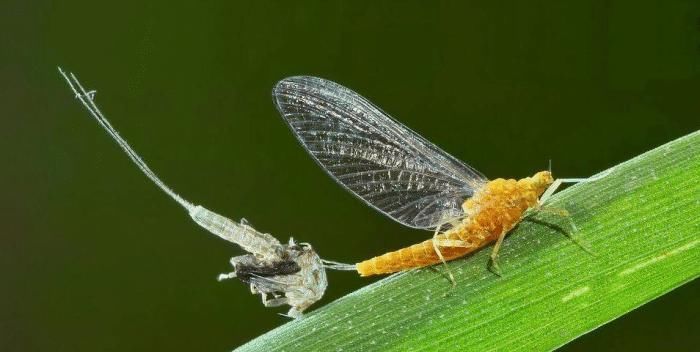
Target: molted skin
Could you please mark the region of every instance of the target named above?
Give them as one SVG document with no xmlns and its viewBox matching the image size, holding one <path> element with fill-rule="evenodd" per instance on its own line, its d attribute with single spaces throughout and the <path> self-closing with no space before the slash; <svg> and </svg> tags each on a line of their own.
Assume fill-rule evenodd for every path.
<svg viewBox="0 0 700 352">
<path fill-rule="evenodd" d="M 433 240 L 441 241 L 446 240 L 463 241 L 463 246 L 440 246 L 439 250 L 446 260 L 456 259 L 472 252 L 496 240 L 504 233 L 509 231 L 520 222 L 524 212 L 537 205 L 538 199 L 549 186 L 554 182 L 550 172 L 542 171 L 531 177 L 518 180 L 510 179 L 497 179 L 489 182 L 463 203 L 463 208 L 466 215 L 464 219 L 454 227 L 432 239 L 358 263 L 356 267 L 361 276 L 367 276 L 390 273 L 437 264 L 442 262 L 434 249 Z"/>
<path fill-rule="evenodd" d="M 324 267 L 321 259 L 309 244 L 297 244 L 291 239 L 290 243 L 279 247 L 273 261 L 269 261 L 252 254 L 248 254 L 232 258 L 231 262 L 234 268 L 235 277 L 250 285 L 252 293 L 261 295 L 263 303 L 266 307 L 273 307 L 285 304 L 291 306 L 287 316 L 294 318 L 302 317 L 302 312 L 322 297 L 327 287 L 327 280 Z"/>
</svg>

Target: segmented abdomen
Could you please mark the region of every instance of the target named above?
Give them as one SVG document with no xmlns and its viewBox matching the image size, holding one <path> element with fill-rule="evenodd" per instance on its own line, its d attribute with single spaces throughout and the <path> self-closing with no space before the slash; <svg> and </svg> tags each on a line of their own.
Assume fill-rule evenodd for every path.
<svg viewBox="0 0 700 352">
<path fill-rule="evenodd" d="M 461 241 L 461 246 L 440 246 L 439 250 L 446 261 L 458 258 L 470 253 L 496 240 L 503 232 L 507 232 L 519 222 L 524 211 L 528 208 L 535 205 L 540 192 L 531 190 L 529 186 L 530 178 L 517 180 L 494 180 L 485 185 L 483 191 L 466 201 L 465 207 L 473 212 L 469 219 L 443 234 L 436 236 L 436 241 Z M 361 276 L 367 276 L 390 273 L 437 264 L 441 261 L 433 246 L 433 238 L 420 243 L 361 262 L 356 265 L 356 269 Z"/>
<path fill-rule="evenodd" d="M 429 239 L 420 243 L 395 251 L 384 254 L 362 262 L 357 264 L 356 269 L 361 276 L 367 276 L 392 273 L 400 271 L 432 265 L 440 262 L 440 258 L 434 250 L 433 239 Z M 461 257 L 484 246 L 490 242 L 486 238 L 480 239 L 475 237 L 472 247 L 440 247 L 440 251 L 446 261 Z M 441 234 L 436 237 L 439 239 L 448 239 L 461 240 L 456 236 L 446 236 L 449 234 Z"/>
</svg>

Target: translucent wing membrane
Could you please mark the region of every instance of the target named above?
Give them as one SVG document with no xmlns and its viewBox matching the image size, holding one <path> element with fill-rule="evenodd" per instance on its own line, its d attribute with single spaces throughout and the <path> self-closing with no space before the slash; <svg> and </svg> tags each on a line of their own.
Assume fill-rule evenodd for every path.
<svg viewBox="0 0 700 352">
<path fill-rule="evenodd" d="M 319 78 L 301 76 L 284 79 L 275 86 L 273 93 L 277 108 L 298 139 L 314 158 L 335 180 L 372 206 L 399 222 L 410 227 L 425 229 L 435 228 L 449 219 L 462 216 L 461 204 L 486 182 L 486 178 L 480 173 L 447 153 L 390 117 L 366 99 L 351 90 L 333 82 Z"/>
</svg>

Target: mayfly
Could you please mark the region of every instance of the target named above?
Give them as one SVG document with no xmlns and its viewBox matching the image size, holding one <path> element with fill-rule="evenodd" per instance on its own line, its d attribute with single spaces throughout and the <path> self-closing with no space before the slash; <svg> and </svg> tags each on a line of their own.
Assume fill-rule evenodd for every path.
<svg viewBox="0 0 700 352">
<path fill-rule="evenodd" d="M 531 210 L 539 209 L 562 183 L 589 181 L 593 179 L 554 179 L 549 171 L 538 172 L 534 176 L 520 179 L 497 179 L 490 181 L 478 171 L 457 159 L 389 116 L 368 100 L 351 90 L 333 82 L 315 77 L 300 76 L 287 78 L 277 83 L 273 91 L 273 98 L 278 110 L 298 140 L 324 170 L 338 183 L 372 207 L 398 222 L 409 227 L 435 231 L 432 238 L 412 246 L 378 256 L 351 266 L 338 266 L 337 269 L 356 270 L 362 276 L 385 274 L 431 265 L 461 257 L 495 241 L 490 263 L 496 272 L 500 272 L 496 259 L 504 237 Z M 566 216 L 565 210 L 553 210 L 553 212 Z"/>
<path fill-rule="evenodd" d="M 258 232 L 243 220 L 239 223 L 222 216 L 199 205 L 195 205 L 182 198 L 160 180 L 156 175 L 111 125 L 94 102 L 94 91 L 86 91 L 73 73 L 65 73 L 60 67 L 59 71 L 80 101 L 99 124 L 118 144 L 142 172 L 162 190 L 183 207 L 197 224 L 223 239 L 238 245 L 250 254 L 233 257 L 230 261 L 234 272 L 219 275 L 219 281 L 236 277 L 249 284 L 252 294 L 261 294 L 263 303 L 267 308 L 287 304 L 291 307 L 286 316 L 300 318 L 303 311 L 322 297 L 327 287 L 327 280 L 323 261 L 308 243 L 295 243 L 291 237 L 288 244 L 283 244 L 270 234 Z"/>
</svg>

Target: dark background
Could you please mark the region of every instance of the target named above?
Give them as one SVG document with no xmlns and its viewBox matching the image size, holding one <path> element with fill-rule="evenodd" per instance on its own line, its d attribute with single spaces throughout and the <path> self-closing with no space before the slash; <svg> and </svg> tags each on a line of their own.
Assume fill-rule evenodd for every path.
<svg viewBox="0 0 700 352">
<path fill-rule="evenodd" d="M 296 74 L 318 75 L 351 87 L 430 140 L 491 177 L 523 177 L 546 168 L 550 158 L 557 176 L 583 178 L 700 128 L 700 1 L 626 1 L 548 2 L 532 1 L 504 4 L 490 2 L 368 1 L 339 2 L 203 1 L 174 2 L 12 1 L 0 4 L 0 183 L 3 187 L 0 212 L 0 351 L 219 351 L 231 349 L 285 322 L 280 309 L 267 309 L 238 281 L 216 282 L 217 273 L 229 271 L 228 259 L 242 250 L 199 229 L 178 206 L 146 179 L 77 103 L 55 69 L 58 64 L 76 73 L 86 86 L 98 90 L 97 102 L 113 124 L 163 179 L 185 198 L 236 219 L 244 216 L 257 228 L 285 240 L 290 236 L 312 243 L 323 257 L 353 262 L 424 239 L 430 234 L 401 227 L 355 199 L 327 177 L 301 149 L 272 106 L 270 91 L 275 81 Z M 700 286 L 695 281 L 568 345 L 565 350 L 622 350 L 691 349 L 699 344 Z M 373 281 L 348 273 L 329 272 L 329 292 L 316 308 Z"/>
</svg>

